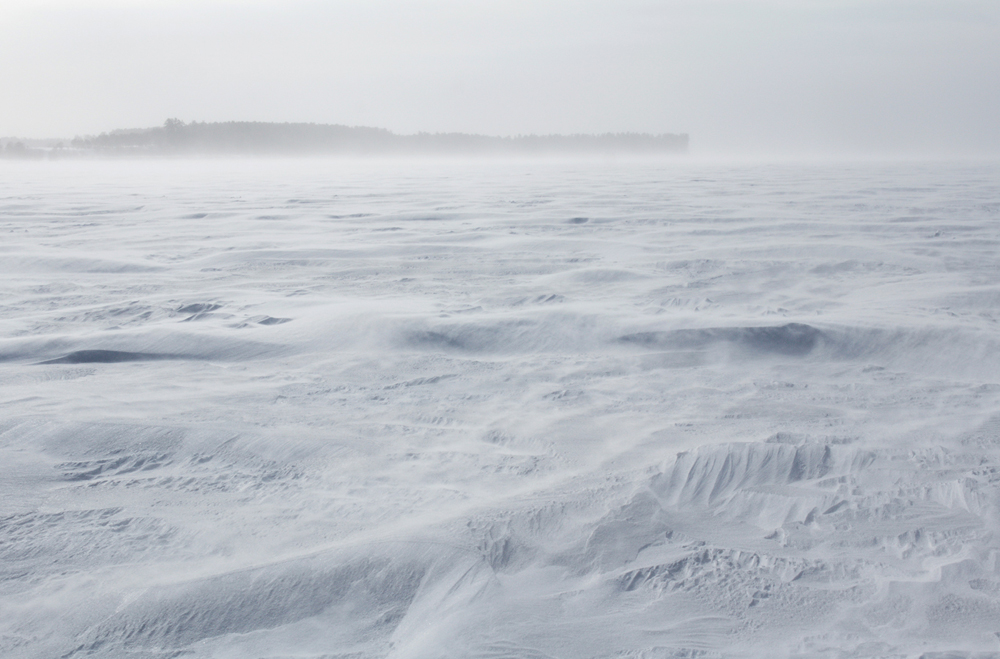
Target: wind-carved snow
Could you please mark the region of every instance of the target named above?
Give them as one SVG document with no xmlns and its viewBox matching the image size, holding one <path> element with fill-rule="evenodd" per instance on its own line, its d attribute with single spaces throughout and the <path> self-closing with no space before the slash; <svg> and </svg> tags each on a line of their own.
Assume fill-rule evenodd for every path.
<svg viewBox="0 0 1000 659">
<path fill-rule="evenodd" d="M 687 164 L 204 162 L 6 163 L 0 197 L 0 387 L 0 652 L 6 657 L 481 658 L 674 657 L 987 657 L 1000 653 L 1000 312 L 999 170 L 991 164 L 723 165 Z"/>
</svg>

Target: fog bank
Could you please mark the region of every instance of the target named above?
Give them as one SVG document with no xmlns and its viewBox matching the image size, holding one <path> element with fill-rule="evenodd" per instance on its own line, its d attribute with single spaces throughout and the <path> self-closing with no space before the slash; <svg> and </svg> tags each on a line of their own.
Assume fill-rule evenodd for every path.
<svg viewBox="0 0 1000 659">
<path fill-rule="evenodd" d="M 504 136 L 523 134 L 690 133 L 694 154 L 981 155 L 1000 151 L 1000 4 L 984 1 L 939 3 L 894 1 L 786 3 L 775 0 L 691 2 L 460 2 L 395 0 L 375 3 L 327 2 L 179 2 L 16 0 L 4 4 L 0 60 L 17 64 L 0 68 L 0 85 L 8 92 L 0 116 L 0 135 L 67 138 L 117 129 L 160 125 L 167 115 L 208 122 L 233 121 L 309 122 L 383 127 L 396 133 L 457 132 Z"/>
</svg>

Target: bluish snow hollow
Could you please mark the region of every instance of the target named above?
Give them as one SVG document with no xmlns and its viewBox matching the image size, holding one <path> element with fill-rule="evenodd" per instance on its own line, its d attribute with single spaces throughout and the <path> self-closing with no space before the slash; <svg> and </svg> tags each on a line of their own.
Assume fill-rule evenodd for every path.
<svg viewBox="0 0 1000 659">
<path fill-rule="evenodd" d="M 714 657 L 998 657 L 1000 630 L 1000 166 L 987 163 L 830 164 L 333 162 L 255 161 L 0 163 L 0 655 L 6 658 L 543 659 Z"/>
</svg>

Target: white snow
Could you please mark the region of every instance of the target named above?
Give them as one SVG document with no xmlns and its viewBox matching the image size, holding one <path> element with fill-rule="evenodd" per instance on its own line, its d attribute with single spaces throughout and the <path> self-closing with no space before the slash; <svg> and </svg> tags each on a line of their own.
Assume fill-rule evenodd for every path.
<svg viewBox="0 0 1000 659">
<path fill-rule="evenodd" d="M 12 658 L 360 658 L 996 657 L 1000 649 L 1000 169 L 996 163 L 859 163 L 202 161 L 0 163 L 0 655 Z"/>
</svg>

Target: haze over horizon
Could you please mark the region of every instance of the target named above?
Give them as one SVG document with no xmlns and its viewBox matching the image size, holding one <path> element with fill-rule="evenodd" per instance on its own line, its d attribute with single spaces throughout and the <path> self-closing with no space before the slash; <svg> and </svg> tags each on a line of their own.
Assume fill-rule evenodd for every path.
<svg viewBox="0 0 1000 659">
<path fill-rule="evenodd" d="M 981 1 L 941 3 L 899 1 L 790 3 L 774 0 L 690 2 L 460 2 L 401 0 L 372 3 L 257 0 L 249 3 L 115 0 L 12 0 L 0 11 L 5 27 L 0 60 L 16 64 L 0 68 L 0 84 L 8 93 L 0 113 L 0 136 L 66 137 L 163 124 L 163 120 L 307 122 L 382 127 L 397 133 L 458 132 L 494 135 L 631 132 L 691 134 L 693 152 L 703 154 L 998 155 L 1000 144 L 1000 3 Z"/>
</svg>

